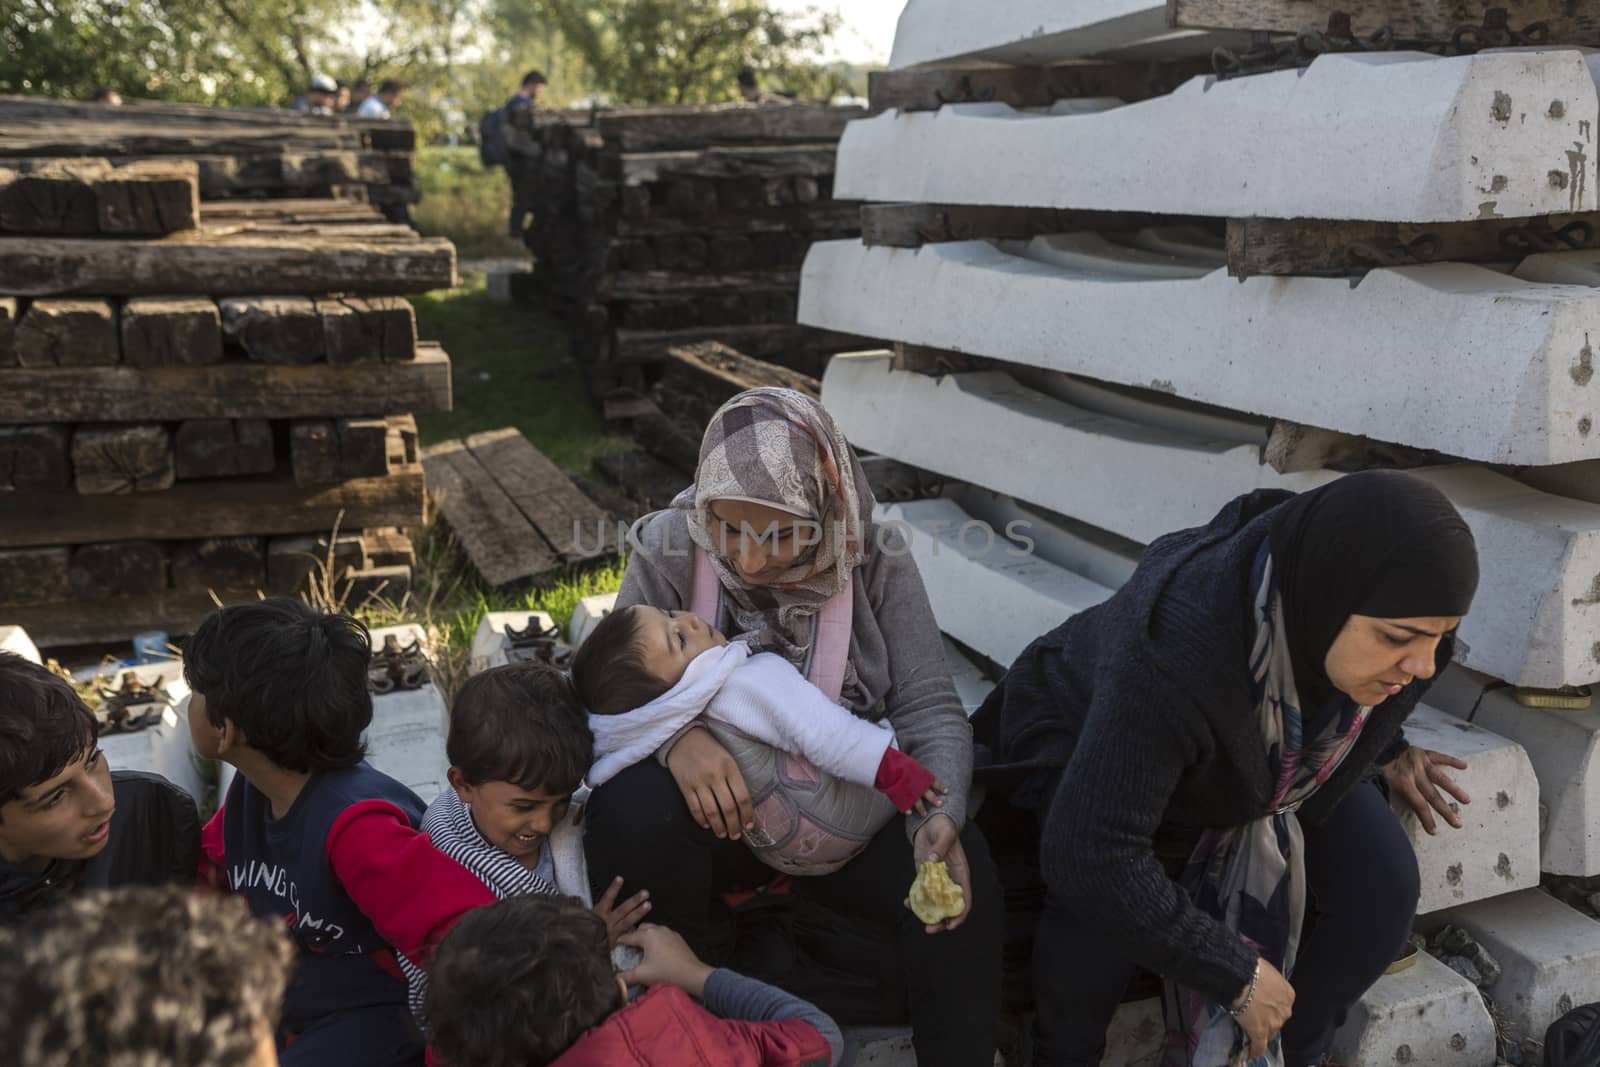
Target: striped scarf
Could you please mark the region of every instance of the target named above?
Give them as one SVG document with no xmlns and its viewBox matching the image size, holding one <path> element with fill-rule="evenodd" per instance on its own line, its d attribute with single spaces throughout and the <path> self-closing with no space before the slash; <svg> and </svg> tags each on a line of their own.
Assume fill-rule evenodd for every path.
<svg viewBox="0 0 1600 1067">
<path fill-rule="evenodd" d="M 1346 710 L 1318 737 L 1305 744 L 1301 734 L 1302 718 L 1285 627 L 1282 601 L 1268 545 L 1263 545 L 1252 572 L 1256 629 L 1250 664 L 1256 708 L 1271 764 L 1280 768 L 1270 812 L 1246 826 L 1205 832 L 1180 881 L 1198 907 L 1233 930 L 1287 977 L 1292 978 L 1305 908 L 1305 881 L 1302 831 L 1295 811 L 1332 776 L 1360 735 L 1370 709 L 1346 704 Z M 1247 1041 L 1227 1007 L 1169 981 L 1165 986 L 1165 1012 L 1169 1030 L 1165 1067 L 1241 1067 L 1248 1061 Z M 1252 1062 L 1250 1067 L 1284 1067 L 1280 1041 L 1275 1037 L 1266 1055 Z"/>
</svg>

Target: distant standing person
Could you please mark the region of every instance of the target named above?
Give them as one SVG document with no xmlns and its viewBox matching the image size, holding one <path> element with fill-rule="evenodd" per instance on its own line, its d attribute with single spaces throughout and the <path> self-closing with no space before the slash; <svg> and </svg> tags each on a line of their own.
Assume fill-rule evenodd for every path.
<svg viewBox="0 0 1600 1067">
<path fill-rule="evenodd" d="M 348 106 L 344 110 L 354 113 L 363 105 L 365 101 L 373 96 L 372 84 L 368 79 L 362 78 L 356 80 L 351 86 Z"/>
<path fill-rule="evenodd" d="M 793 103 L 792 98 L 762 88 L 752 68 L 741 68 L 736 77 L 738 91 L 744 102 L 760 106 L 786 106 Z"/>
<path fill-rule="evenodd" d="M 341 84 L 336 92 L 333 109 L 336 114 L 342 114 L 352 110 L 351 103 L 352 92 L 349 86 Z"/>
<path fill-rule="evenodd" d="M 378 93 L 365 99 L 355 113 L 360 117 L 367 118 L 386 119 L 392 117 L 392 112 L 399 104 L 405 88 L 400 82 L 393 80 L 385 80 L 380 86 Z"/>
<path fill-rule="evenodd" d="M 93 102 L 110 107 L 121 107 L 123 103 L 123 98 L 117 90 L 102 85 L 94 91 Z"/>
<path fill-rule="evenodd" d="M 295 101 L 292 108 L 296 112 L 304 114 L 331 115 L 338 90 L 338 86 L 334 79 L 324 73 L 313 76 L 304 94 Z"/>
<path fill-rule="evenodd" d="M 547 78 L 536 68 L 525 73 L 518 90 L 504 105 L 501 128 L 503 132 L 506 152 L 520 156 L 531 155 L 534 148 L 532 114 L 547 83 Z M 506 167 L 511 186 L 511 206 L 507 233 L 513 240 L 522 240 L 527 217 L 532 210 L 532 205 L 519 197 L 516 171 L 508 158 Z"/>
</svg>

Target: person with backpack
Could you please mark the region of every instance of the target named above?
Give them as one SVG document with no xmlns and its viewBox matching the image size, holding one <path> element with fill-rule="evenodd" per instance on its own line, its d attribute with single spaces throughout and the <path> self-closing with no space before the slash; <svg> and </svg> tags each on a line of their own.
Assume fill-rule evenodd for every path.
<svg viewBox="0 0 1600 1067">
<path fill-rule="evenodd" d="M 782 657 L 846 709 L 892 728 L 904 752 L 949 788 L 936 811 L 892 819 L 837 871 L 791 879 L 798 915 L 824 908 L 840 932 L 868 926 L 883 947 L 868 963 L 897 989 L 895 1011 L 909 1011 L 918 1063 L 924 1067 L 987 1067 L 992 1063 L 1001 992 L 1002 907 L 999 882 L 982 835 L 966 818 L 972 754 L 970 729 L 944 660 L 943 645 L 920 575 L 899 531 L 874 524 L 874 497 L 858 458 L 819 401 L 792 389 L 760 388 L 741 393 L 717 411 L 706 431 L 695 483 L 666 509 L 643 518 L 629 537 L 633 547 L 615 611 L 643 603 L 667 611 L 693 610 L 703 621 Z M 765 801 L 784 798 L 785 789 L 748 782 L 727 747 L 698 720 L 593 791 L 586 810 L 589 869 L 651 891 L 652 921 L 677 929 L 707 962 L 727 965 L 758 945 L 737 931 L 722 897 L 732 889 L 765 890 L 759 900 L 772 899 L 771 873 L 740 840 L 748 833 L 774 833 Z M 925 925 L 908 909 L 907 894 L 923 861 L 943 861 L 962 891 L 966 909 L 956 917 Z M 862 1008 L 831 983 L 813 998 L 833 1016 L 854 1015 Z M 777 982 L 794 993 L 805 974 Z M 803 776 L 805 769 L 791 759 L 788 774 Z"/>
<path fill-rule="evenodd" d="M 519 195 L 517 168 L 513 166 L 513 157 L 531 155 L 534 148 L 532 114 L 547 83 L 545 76 L 539 70 L 530 70 L 524 76 L 518 89 L 502 107 L 485 113 L 479 124 L 479 141 L 480 161 L 485 167 L 499 165 L 506 168 L 511 187 L 511 207 L 508 222 L 508 237 L 522 241 L 527 218 L 533 207 Z"/>
</svg>

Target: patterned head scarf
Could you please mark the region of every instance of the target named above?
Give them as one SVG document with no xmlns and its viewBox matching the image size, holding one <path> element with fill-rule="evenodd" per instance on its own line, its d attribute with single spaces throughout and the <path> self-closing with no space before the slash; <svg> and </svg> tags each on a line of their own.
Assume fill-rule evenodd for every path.
<svg viewBox="0 0 1600 1067">
<path fill-rule="evenodd" d="M 722 586 L 724 598 L 742 633 L 755 649 L 778 652 L 800 667 L 810 647 L 814 616 L 824 603 L 847 586 L 851 574 L 869 552 L 868 531 L 875 502 L 860 463 L 831 417 L 818 401 L 796 390 L 767 387 L 742 392 L 723 405 L 711 419 L 703 439 L 695 482 L 675 499 L 672 506 L 686 510 L 691 539 L 708 554 Z M 809 535 L 816 543 L 797 557 L 795 565 L 766 584 L 750 584 L 724 556 L 719 522 L 708 509 L 717 500 L 745 501 L 776 508 L 813 523 Z M 852 664 L 846 670 L 844 690 L 847 695 L 859 689 Z"/>
</svg>

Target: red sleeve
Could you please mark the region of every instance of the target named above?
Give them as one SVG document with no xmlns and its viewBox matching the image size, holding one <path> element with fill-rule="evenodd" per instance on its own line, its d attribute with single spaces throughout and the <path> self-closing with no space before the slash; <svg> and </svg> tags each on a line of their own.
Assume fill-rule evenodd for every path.
<svg viewBox="0 0 1600 1067">
<path fill-rule="evenodd" d="M 876 773 L 875 787 L 889 798 L 900 812 L 906 813 L 910 811 L 935 780 L 932 772 L 917 761 L 891 746 L 885 752 Z"/>
<path fill-rule="evenodd" d="M 428 835 L 414 828 L 399 807 L 382 800 L 366 800 L 350 806 L 334 822 L 325 847 L 331 868 L 348 895 L 390 946 L 420 967 L 426 967 L 436 945 L 468 910 L 496 902 L 494 894 L 462 865 L 437 850 Z"/>
<path fill-rule="evenodd" d="M 823 1067 L 831 1063 L 831 1049 L 822 1034 L 809 1022 L 792 1018 L 769 1021 L 748 1021 L 722 1020 L 722 1026 L 728 1029 L 730 1047 L 737 1048 L 742 1046 L 755 1052 L 762 1067 Z"/>
<path fill-rule="evenodd" d="M 230 892 L 230 885 L 226 876 L 225 855 L 225 843 L 223 825 L 225 806 L 221 806 L 201 830 L 201 843 L 197 876 L 198 888 L 220 892 Z"/>
</svg>

